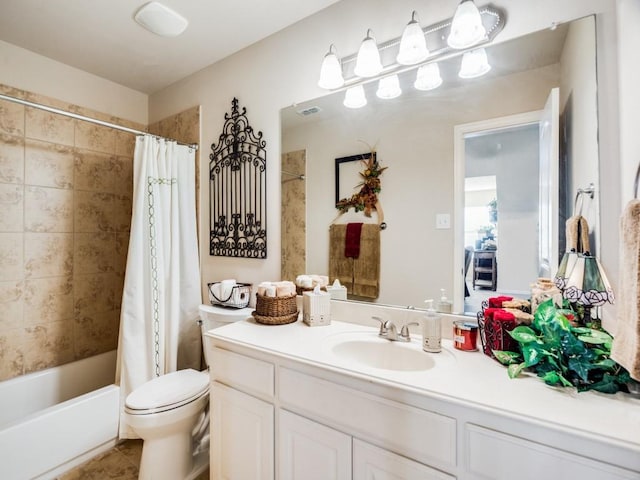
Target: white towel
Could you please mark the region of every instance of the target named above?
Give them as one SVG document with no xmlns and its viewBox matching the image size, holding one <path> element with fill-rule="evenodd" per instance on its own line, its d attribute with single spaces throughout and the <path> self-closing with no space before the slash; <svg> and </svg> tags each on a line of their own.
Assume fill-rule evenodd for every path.
<svg viewBox="0 0 640 480">
<path fill-rule="evenodd" d="M 617 362 L 628 370 L 633 379 L 640 382 L 640 200 L 632 200 L 622 213 L 620 225 L 620 271 L 616 333 L 613 341 L 611 357 Z"/>
</svg>

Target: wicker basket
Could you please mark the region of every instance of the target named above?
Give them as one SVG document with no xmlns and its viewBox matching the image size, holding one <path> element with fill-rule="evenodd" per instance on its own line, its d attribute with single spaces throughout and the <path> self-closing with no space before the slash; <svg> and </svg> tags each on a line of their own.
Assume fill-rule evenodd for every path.
<svg viewBox="0 0 640 480">
<path fill-rule="evenodd" d="M 233 286 L 227 298 L 219 298 L 214 292 L 214 286 L 220 284 L 220 282 L 208 283 L 208 288 L 209 298 L 211 305 L 219 305 L 227 307 L 238 308 L 238 309 L 247 307 L 250 300 L 251 288 L 252 284 L 248 283 L 239 283 Z"/>
<path fill-rule="evenodd" d="M 256 310 L 252 312 L 252 315 L 258 323 L 273 325 L 281 325 L 295 322 L 298 318 L 298 313 L 295 294 L 279 297 L 267 297 L 256 293 Z"/>
<path fill-rule="evenodd" d="M 303 295 L 305 291 L 306 292 L 312 292 L 314 291 L 314 287 L 303 287 L 296 285 L 296 291 L 297 295 Z M 322 291 L 327 291 L 325 286 L 324 286 L 319 289 Z"/>
</svg>

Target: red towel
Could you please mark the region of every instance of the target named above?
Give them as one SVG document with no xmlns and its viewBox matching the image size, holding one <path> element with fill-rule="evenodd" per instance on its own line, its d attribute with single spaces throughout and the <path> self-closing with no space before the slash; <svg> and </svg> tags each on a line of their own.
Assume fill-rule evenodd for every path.
<svg viewBox="0 0 640 480">
<path fill-rule="evenodd" d="M 360 246 L 361 232 L 363 223 L 348 223 L 346 227 L 345 248 L 345 257 L 350 258 L 358 258 L 360 251 Z"/>
<path fill-rule="evenodd" d="M 498 310 L 494 312 L 493 316 L 493 320 L 503 322 L 512 322 L 514 327 L 516 326 L 516 321 L 515 317 L 512 313 L 502 310 Z"/>
<path fill-rule="evenodd" d="M 489 308 L 490 307 L 497 308 L 501 308 L 504 301 L 510 301 L 514 298 L 513 297 L 507 296 L 500 296 L 496 297 L 492 297 L 488 299 Z"/>
</svg>

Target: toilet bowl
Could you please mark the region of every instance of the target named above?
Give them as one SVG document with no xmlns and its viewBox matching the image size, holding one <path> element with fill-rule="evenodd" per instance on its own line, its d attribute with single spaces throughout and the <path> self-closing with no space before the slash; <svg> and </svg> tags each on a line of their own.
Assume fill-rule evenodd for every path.
<svg viewBox="0 0 640 480">
<path fill-rule="evenodd" d="M 126 398 L 124 411 L 125 421 L 143 440 L 143 448 L 139 476 L 140 480 L 186 480 L 192 478 L 205 469 L 208 458 L 207 452 L 202 452 L 198 457 L 200 461 L 194 463 L 194 432 L 204 430 L 202 424 L 207 422 L 206 410 L 209 400 L 209 371 L 200 372 L 192 369 L 185 369 L 163 375 L 149 381 L 132 391 Z M 232 310 L 227 308 L 204 305 L 200 305 L 201 328 L 203 335 L 207 331 L 235 321 L 246 319 L 252 313 L 250 308 Z M 205 347 L 205 359 L 208 367 L 208 353 Z"/>
</svg>

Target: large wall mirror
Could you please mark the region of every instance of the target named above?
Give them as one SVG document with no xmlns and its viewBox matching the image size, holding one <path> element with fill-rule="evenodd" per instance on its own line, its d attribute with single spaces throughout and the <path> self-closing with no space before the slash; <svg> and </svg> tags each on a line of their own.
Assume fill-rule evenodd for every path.
<svg viewBox="0 0 640 480">
<path fill-rule="evenodd" d="M 374 150 L 382 166 L 388 167 L 382 177 L 381 202 L 387 227 L 381 234 L 380 294 L 376 303 L 421 307 L 426 298 L 438 298 L 445 288 L 457 313 L 475 314 L 475 300 L 500 293 L 528 296 L 528 286 L 541 274 L 552 274 L 563 248 L 564 219 L 573 213 L 576 191 L 593 183 L 597 195 L 581 200 L 582 212 L 589 222 L 594 246 L 598 246 L 598 166 L 595 19 L 589 17 L 487 47 L 491 71 L 480 78 L 459 79 L 460 56 L 439 63 L 444 84 L 430 92 L 413 89 L 415 70 L 401 74 L 402 96 L 384 101 L 375 96 L 376 81 L 364 85 L 368 102 L 360 109 L 347 109 L 343 104 L 344 92 L 338 92 L 281 110 L 283 165 L 282 276 L 290 278 L 302 273 L 327 274 L 329 261 L 329 225 L 335 220 L 334 159 Z M 473 285 L 473 260 L 465 269 L 465 251 L 490 251 L 495 248 L 496 280 Z M 542 115 L 556 88 L 556 151 L 553 158 L 542 159 L 540 139 L 549 120 Z M 338 221 L 378 222 L 374 215 L 369 219 L 353 212 Z M 547 272 L 541 266 L 541 249 L 547 253 Z M 450 226 L 435 222 L 449 216 Z"/>
</svg>

